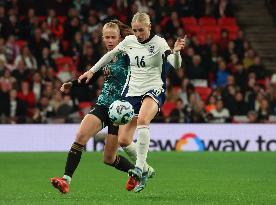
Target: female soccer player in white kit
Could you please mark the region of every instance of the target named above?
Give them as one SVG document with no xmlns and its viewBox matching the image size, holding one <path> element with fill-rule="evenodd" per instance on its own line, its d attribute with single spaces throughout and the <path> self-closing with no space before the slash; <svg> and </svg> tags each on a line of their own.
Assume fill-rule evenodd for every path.
<svg viewBox="0 0 276 205">
<path fill-rule="evenodd" d="M 137 124 L 132 122 L 120 127 L 119 134 L 119 141 L 121 145 L 128 146 L 129 142 L 124 144 L 123 141 L 128 142 L 127 138 L 133 135 L 137 126 L 138 135 L 136 151 L 137 153 L 137 158 L 135 168 L 129 171 L 129 175 L 139 181 L 142 179 L 142 173 L 148 171 L 143 169 L 146 161 L 150 140 L 149 125 L 151 121 L 157 114 L 165 99 L 165 82 L 168 63 L 176 69 L 181 66 L 181 59 L 180 50 L 185 48 L 185 39 L 178 39 L 175 43 L 173 51 L 168 47 L 166 40 L 156 35 L 151 34 L 151 24 L 149 16 L 145 13 L 141 13 L 137 12 L 133 17 L 131 25 L 135 35 L 128 36 L 112 50 L 105 54 L 90 70 L 79 77 L 79 81 L 85 78 L 88 80 L 102 67 L 111 61 L 118 53 L 123 52 L 129 56 L 130 62 L 130 72 L 122 95 L 133 105 L 136 116 L 138 114 Z"/>
</svg>

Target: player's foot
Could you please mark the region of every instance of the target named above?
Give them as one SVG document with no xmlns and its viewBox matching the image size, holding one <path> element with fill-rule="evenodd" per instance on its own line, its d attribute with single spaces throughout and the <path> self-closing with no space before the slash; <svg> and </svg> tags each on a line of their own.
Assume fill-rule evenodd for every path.
<svg viewBox="0 0 276 205">
<path fill-rule="evenodd" d="M 138 185 L 134 188 L 134 192 L 137 193 L 143 190 L 146 186 L 149 176 L 149 172 L 144 172 L 142 175 L 141 179 Z"/>
<path fill-rule="evenodd" d="M 50 179 L 51 182 L 53 186 L 57 189 L 62 193 L 65 194 L 69 192 L 69 185 L 67 181 L 66 180 L 66 179 L 58 177 L 54 177 Z"/>
<path fill-rule="evenodd" d="M 155 170 L 150 166 L 148 168 L 148 178 L 153 178 L 156 174 Z"/>
<path fill-rule="evenodd" d="M 132 191 L 138 184 L 138 183 L 133 177 L 129 177 L 127 183 L 126 184 L 126 188 L 128 191 Z"/>
<path fill-rule="evenodd" d="M 150 166 L 148 167 L 148 171 L 143 173 L 142 176 L 142 177 L 138 185 L 134 188 L 134 192 L 137 193 L 143 190 L 146 186 L 147 182 L 149 178 L 153 178 L 156 174 L 155 170 Z"/>
<path fill-rule="evenodd" d="M 131 177 L 135 179 L 136 181 L 140 181 L 140 180 L 142 177 L 142 170 L 140 168 L 136 167 L 134 169 L 130 169 L 128 172 L 129 177 Z"/>
</svg>

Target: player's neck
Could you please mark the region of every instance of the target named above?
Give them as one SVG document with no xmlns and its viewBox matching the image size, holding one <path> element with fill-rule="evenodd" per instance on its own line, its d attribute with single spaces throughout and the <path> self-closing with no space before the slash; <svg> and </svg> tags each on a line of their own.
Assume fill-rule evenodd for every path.
<svg viewBox="0 0 276 205">
<path fill-rule="evenodd" d="M 140 43 L 143 44 L 144 44 L 150 41 L 155 35 L 155 34 L 151 32 L 149 38 L 142 42 Z"/>
</svg>

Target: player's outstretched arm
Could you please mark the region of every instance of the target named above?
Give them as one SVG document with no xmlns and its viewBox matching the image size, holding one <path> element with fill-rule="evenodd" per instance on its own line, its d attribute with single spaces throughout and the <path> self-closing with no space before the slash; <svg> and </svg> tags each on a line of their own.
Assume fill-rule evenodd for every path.
<svg viewBox="0 0 276 205">
<path fill-rule="evenodd" d="M 106 53 L 92 68 L 81 75 L 78 79 L 79 83 L 83 82 L 81 81 L 85 79 L 85 83 L 88 83 L 93 76 L 95 72 L 97 72 L 100 68 L 105 66 L 108 63 L 120 52 L 120 48 L 122 47 L 122 42 L 118 45 L 112 50 Z"/>
<path fill-rule="evenodd" d="M 122 42 L 118 45 L 112 50 L 108 52 L 89 70 L 94 73 L 98 71 L 101 67 L 103 67 L 113 59 L 120 51 L 119 49 L 121 45 L 120 45 Z"/>
</svg>

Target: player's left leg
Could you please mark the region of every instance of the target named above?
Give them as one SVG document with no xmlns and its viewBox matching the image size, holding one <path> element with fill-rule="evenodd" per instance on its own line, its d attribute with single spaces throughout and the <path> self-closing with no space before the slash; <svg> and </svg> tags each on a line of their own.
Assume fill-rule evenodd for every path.
<svg viewBox="0 0 276 205">
<path fill-rule="evenodd" d="M 134 117 L 130 122 L 125 125 L 120 125 L 119 134 L 119 140 L 118 138 L 119 144 L 131 160 L 134 163 L 136 163 L 137 156 L 136 147 L 137 147 L 135 142 L 133 142 L 133 138 L 135 131 L 137 127 L 137 117 Z M 150 167 L 146 162 L 143 169 L 143 172 L 150 170 L 149 173 L 149 178 L 153 177 L 155 174 L 154 168 Z M 140 110 L 137 110 L 137 115 L 139 111 Z M 139 102 L 141 102 L 141 99 L 139 99 Z M 139 107 L 140 109 L 140 104 Z"/>
<path fill-rule="evenodd" d="M 61 193 L 68 193 L 69 191 L 69 185 L 72 177 L 80 162 L 83 150 L 84 150 L 84 146 L 92 136 L 94 136 L 98 131 L 102 129 L 102 125 L 101 121 L 98 117 L 93 114 L 87 114 L 82 121 L 78 130 L 75 141 L 72 146 L 69 152 L 68 153 L 65 167 L 64 176 L 62 177 L 54 177 L 50 179 L 51 182 L 54 187 L 58 189 Z"/>
</svg>

